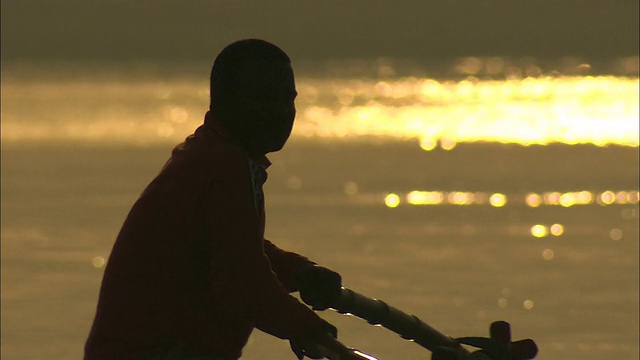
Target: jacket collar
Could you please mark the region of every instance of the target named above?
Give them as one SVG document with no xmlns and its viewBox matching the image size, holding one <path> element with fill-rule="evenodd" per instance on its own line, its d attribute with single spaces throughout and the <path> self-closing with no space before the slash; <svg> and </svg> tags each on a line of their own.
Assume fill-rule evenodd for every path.
<svg viewBox="0 0 640 360">
<path fill-rule="evenodd" d="M 222 122 L 210 111 L 207 111 L 205 116 L 204 127 L 208 129 L 226 141 L 232 144 L 242 150 L 253 162 L 257 164 L 264 169 L 267 169 L 271 164 L 271 163 L 265 154 L 250 154 L 245 151 L 242 147 L 229 133 Z"/>
</svg>

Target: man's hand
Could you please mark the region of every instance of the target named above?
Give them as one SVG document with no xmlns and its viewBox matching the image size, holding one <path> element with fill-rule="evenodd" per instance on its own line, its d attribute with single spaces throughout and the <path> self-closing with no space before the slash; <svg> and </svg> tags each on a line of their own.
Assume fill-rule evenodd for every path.
<svg viewBox="0 0 640 360">
<path fill-rule="evenodd" d="M 312 306 L 313 310 L 324 310 L 330 307 L 338 299 L 342 287 L 341 276 L 337 273 L 329 269 L 316 265 L 312 265 L 302 268 L 297 275 L 297 283 L 301 298 L 306 304 Z"/>
<path fill-rule="evenodd" d="M 320 348 L 321 344 L 314 342 L 306 342 L 302 341 L 290 340 L 290 346 L 292 350 L 296 356 L 299 360 L 303 360 L 305 356 L 312 359 L 322 359 L 326 356 Z M 337 339 L 337 328 L 331 324 L 325 321 L 324 326 L 326 333 L 323 334 L 324 337 L 328 335 L 336 339 Z"/>
</svg>

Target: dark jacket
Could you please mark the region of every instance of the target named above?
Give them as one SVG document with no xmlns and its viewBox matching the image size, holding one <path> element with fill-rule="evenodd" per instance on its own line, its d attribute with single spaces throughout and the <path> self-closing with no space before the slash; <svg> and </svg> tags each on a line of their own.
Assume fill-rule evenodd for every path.
<svg viewBox="0 0 640 360">
<path fill-rule="evenodd" d="M 312 311 L 288 293 L 296 290 L 295 275 L 298 269 L 313 262 L 299 255 L 281 250 L 264 238 L 265 216 L 262 189 L 269 163 L 265 156 L 251 158 L 230 139 L 221 123 L 208 115 L 207 122 L 173 150 L 172 156 L 160 173 L 144 191 L 131 210 L 117 238 L 105 270 L 95 319 L 85 349 L 85 359 L 135 358 L 141 355 L 178 347 L 201 356 L 219 356 L 232 359 L 238 358 L 254 327 L 283 339 L 305 339 L 322 331 L 322 320 Z"/>
</svg>

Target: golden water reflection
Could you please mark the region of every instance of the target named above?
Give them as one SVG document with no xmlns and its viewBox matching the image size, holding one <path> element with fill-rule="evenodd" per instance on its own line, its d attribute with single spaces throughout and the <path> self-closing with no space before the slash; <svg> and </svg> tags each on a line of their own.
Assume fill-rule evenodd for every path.
<svg viewBox="0 0 640 360">
<path fill-rule="evenodd" d="M 453 205 L 457 206 L 480 205 L 488 204 L 497 208 L 505 206 L 509 202 L 516 204 L 523 204 L 534 209 L 541 206 L 554 206 L 569 207 L 579 205 L 590 205 L 596 203 L 601 206 L 614 205 L 638 205 L 640 192 L 636 190 L 629 191 L 625 190 L 616 191 L 608 190 L 599 193 L 595 193 L 587 190 L 568 192 L 549 191 L 549 192 L 506 195 L 501 193 L 473 192 L 462 191 L 414 190 L 404 194 L 390 193 L 385 196 L 384 202 L 387 207 L 394 208 L 404 203 L 409 205 L 420 206 Z M 561 234 L 563 230 L 561 224 L 555 224 L 552 228 L 552 232 Z M 626 217 L 633 217 L 627 213 Z"/>
<path fill-rule="evenodd" d="M 292 138 L 369 139 L 416 140 L 421 148 L 427 151 L 436 149 L 453 150 L 459 142 L 494 142 L 527 145 L 552 143 L 639 146 L 639 82 L 637 77 L 609 76 L 540 76 L 527 78 L 485 79 L 471 77 L 461 80 L 438 80 L 426 77 L 367 78 L 345 77 L 299 78 L 297 82 L 300 96 L 297 101 L 298 115 Z M 201 123 L 208 105 L 207 82 L 181 79 L 170 82 L 147 79 L 104 79 L 93 81 L 77 79 L 26 81 L 10 78 L 3 82 L 2 141 L 73 141 L 133 143 L 175 143 L 181 141 Z"/>
<path fill-rule="evenodd" d="M 607 76 L 584 76 L 580 77 L 544 77 L 509 80 L 482 80 L 471 78 L 457 82 L 415 78 L 379 81 L 373 80 L 335 80 L 328 82 L 304 82 L 300 89 L 303 101 L 294 135 L 305 137 L 335 137 L 339 138 L 364 136 L 418 139 L 423 150 L 431 150 L 439 146 L 445 150 L 452 150 L 457 143 L 483 141 L 529 145 L 534 144 L 563 143 L 568 144 L 589 143 L 601 146 L 611 144 L 638 146 L 638 79 Z"/>
</svg>

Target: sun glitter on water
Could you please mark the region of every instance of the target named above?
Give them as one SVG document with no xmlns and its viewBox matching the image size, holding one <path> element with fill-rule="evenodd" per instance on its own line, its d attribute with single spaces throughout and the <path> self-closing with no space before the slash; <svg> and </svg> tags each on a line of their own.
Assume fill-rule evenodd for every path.
<svg viewBox="0 0 640 360">
<path fill-rule="evenodd" d="M 341 101 L 336 104 L 313 102 L 303 106 L 295 135 L 305 137 L 328 137 L 345 138 L 362 136 L 418 139 L 421 148 L 428 151 L 440 146 L 443 150 L 452 150 L 458 142 L 483 142 L 515 143 L 524 145 L 558 143 L 572 144 L 587 143 L 603 146 L 611 144 L 631 146 L 638 146 L 638 79 L 614 77 L 587 77 L 547 77 L 516 80 L 465 80 L 458 82 L 441 82 L 431 79 L 408 78 L 391 81 L 376 82 L 336 80 L 313 88 L 313 93 L 326 93 L 333 89 L 338 95 L 349 89 L 349 102 Z"/>
<path fill-rule="evenodd" d="M 455 150 L 457 144 L 471 142 L 494 142 L 527 145 L 549 143 L 639 146 L 639 82 L 637 76 L 544 76 L 538 71 L 532 71 L 527 78 L 507 77 L 503 80 L 469 77 L 462 80 L 438 80 L 427 77 L 368 77 L 352 76 L 298 77 L 297 121 L 292 135 L 292 139 L 342 139 L 367 138 L 416 141 L 425 152 L 440 148 L 447 151 Z M 207 79 L 179 78 L 170 80 L 139 77 L 90 79 L 65 77 L 56 80 L 47 78 L 26 81 L 10 73 L 3 81 L 2 142 L 73 141 L 96 143 L 175 143 L 181 141 L 201 124 L 209 102 Z M 474 74 L 475 62 L 462 62 L 460 74 Z"/>
</svg>

